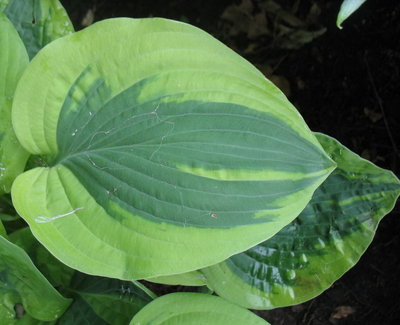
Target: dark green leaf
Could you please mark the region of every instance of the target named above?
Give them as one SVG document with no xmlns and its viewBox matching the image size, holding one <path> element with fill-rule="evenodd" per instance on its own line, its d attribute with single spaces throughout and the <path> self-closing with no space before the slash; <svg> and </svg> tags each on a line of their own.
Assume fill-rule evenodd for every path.
<svg viewBox="0 0 400 325">
<path fill-rule="evenodd" d="M 70 20 L 64 8 L 58 0 L 8 0 L 6 4 L 1 4 L 3 8 L 4 12 L 13 23 L 21 37 L 27 49 L 30 58 L 32 59 L 41 48 L 52 41 L 58 38 L 72 33 L 74 30 Z"/>
<path fill-rule="evenodd" d="M 127 325 L 134 315 L 148 303 L 153 299 L 137 286 L 130 282 L 114 279 L 89 276 L 77 273 L 74 278 L 72 290 L 80 297 L 80 301 L 84 302 L 81 307 L 76 306 L 72 306 L 72 310 L 67 312 L 64 317 L 68 319 L 72 316 L 68 314 L 78 315 L 87 315 L 86 317 L 94 318 L 98 317 L 103 321 L 98 324 L 123 325 Z"/>
</svg>

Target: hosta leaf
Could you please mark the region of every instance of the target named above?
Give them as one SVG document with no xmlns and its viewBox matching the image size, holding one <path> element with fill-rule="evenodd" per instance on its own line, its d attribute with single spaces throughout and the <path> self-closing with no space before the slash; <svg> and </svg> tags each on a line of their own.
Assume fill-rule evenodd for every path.
<svg viewBox="0 0 400 325">
<path fill-rule="evenodd" d="M 21 37 L 27 49 L 30 58 L 33 58 L 40 49 L 52 41 L 58 38 L 71 33 L 74 31 L 72 24 L 64 8 L 58 0 L 8 0 L 6 4 L 0 4 L 3 8 L 4 12 L 13 23 Z"/>
<path fill-rule="evenodd" d="M 19 143 L 12 128 L 11 119 L 11 107 L 16 85 L 22 73 L 26 67 L 29 61 L 25 48 L 14 27 L 4 14 L 0 12 L 0 106 L 0 195 L 4 193 L 10 193 L 11 185 L 16 176 L 23 171 L 26 162 L 29 155 L 22 147 Z"/>
<path fill-rule="evenodd" d="M 233 256 L 224 262 L 204 270 L 208 284 L 221 296 L 240 305 L 255 309 L 266 309 L 299 303 L 312 298 L 325 290 L 357 262 L 372 240 L 379 222 L 393 207 L 400 193 L 400 182 L 392 172 L 380 168 L 356 155 L 335 140 L 323 134 L 316 135 L 325 149 L 336 162 L 338 167 L 316 191 L 312 200 L 298 218 L 284 228 L 272 238 L 240 254 Z"/>
<path fill-rule="evenodd" d="M 131 282 L 125 282 L 119 280 L 88 276 L 83 274 L 76 274 L 73 281 L 72 288 L 66 290 L 75 295 L 72 303 L 61 317 L 54 321 L 44 322 L 33 318 L 28 314 L 21 312 L 17 320 L 15 317 L 16 312 L 7 308 L 0 304 L 0 324 L 3 325 L 120 325 L 126 325 L 138 311 L 153 299 L 150 295 L 155 296 L 145 286 L 143 290 Z"/>
<path fill-rule="evenodd" d="M 93 320 L 91 322 L 85 321 L 89 324 L 95 324 L 126 325 L 139 310 L 153 299 L 148 294 L 130 282 L 113 279 L 90 276 L 82 274 L 77 274 L 74 280 L 73 291 L 80 297 L 78 306 L 71 306 L 72 310 L 68 310 L 58 324 L 86 324 L 81 318 Z M 93 321 L 97 317 L 102 321 Z M 65 321 L 70 319 L 70 323 Z"/>
<path fill-rule="evenodd" d="M 15 318 L 15 311 L 13 310 L 11 311 L 7 308 L 0 304 L 0 317 L 1 325 L 51 325 L 55 324 L 54 320 L 53 322 L 41 321 L 33 318 L 28 314 L 26 314 L 20 315 L 20 318 Z"/>
<path fill-rule="evenodd" d="M 89 304 L 82 298 L 78 297 L 73 302 L 66 312 L 63 315 L 55 324 L 58 325 L 69 325 L 73 324 L 92 325 L 92 324 L 99 325 L 111 325 L 108 323 L 95 313 Z"/>
<path fill-rule="evenodd" d="M 19 303 L 22 304 L 27 313 L 33 317 L 40 320 L 49 321 L 56 319 L 64 312 L 70 303 L 70 300 L 63 297 L 55 290 L 41 273 L 37 269 L 32 262 L 29 257 L 22 249 L 0 236 L 0 302 L 10 313 L 14 313 L 14 306 Z"/>
<path fill-rule="evenodd" d="M 342 23 L 356 11 L 366 0 L 343 0 L 337 18 L 336 24 L 338 28 L 342 28 Z"/>
<path fill-rule="evenodd" d="M 149 304 L 136 314 L 129 325 L 189 325 L 193 324 L 222 325 L 265 325 L 270 324 L 249 311 L 241 308 L 218 297 L 206 294 L 194 293 L 173 293 L 158 298 Z"/>
<path fill-rule="evenodd" d="M 28 223 L 38 240 L 64 263 L 86 273 L 131 280 L 182 273 L 217 263 L 270 237 L 296 217 L 309 201 L 313 192 L 333 169 L 334 165 L 296 111 L 277 88 L 250 64 L 206 33 L 187 24 L 161 19 L 122 19 L 105 20 L 77 33 L 52 42 L 41 51 L 29 66 L 19 84 L 13 110 L 13 120 L 16 133 L 24 147 L 34 154 L 42 155 L 48 166 L 31 170 L 18 177 L 12 189 L 13 201 L 18 212 Z"/>
<path fill-rule="evenodd" d="M 9 240 L 23 249 L 30 257 L 35 265 L 51 284 L 56 287 L 63 286 L 65 287 L 69 285 L 72 277 L 75 271 L 60 262 L 45 249 L 34 237 L 28 227 L 26 227 L 13 232 L 9 236 Z"/>
<path fill-rule="evenodd" d="M 15 317 L 15 313 L 9 310 L 2 305 L 0 303 L 0 316 L 1 324 L 4 325 L 23 325 L 27 324 L 31 325 L 32 324 L 36 325 L 36 323 L 30 322 L 26 322 L 25 319 L 21 321 L 20 319 L 16 319 Z M 28 320 L 34 320 L 28 315 L 25 316 L 28 318 L 30 319 Z"/>
</svg>

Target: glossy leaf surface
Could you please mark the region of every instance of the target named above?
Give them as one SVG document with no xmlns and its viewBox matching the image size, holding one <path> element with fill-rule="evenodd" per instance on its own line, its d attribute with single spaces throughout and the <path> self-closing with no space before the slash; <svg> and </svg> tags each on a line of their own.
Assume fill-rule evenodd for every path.
<svg viewBox="0 0 400 325">
<path fill-rule="evenodd" d="M 20 77 L 27 65 L 29 61 L 25 48 L 16 30 L 6 16 L 0 12 L 0 107 L 0 195 L 4 193 L 10 193 L 11 185 L 16 176 L 23 171 L 25 165 L 29 155 L 18 142 L 12 127 L 11 120 L 11 109 L 15 88 Z"/>
<path fill-rule="evenodd" d="M 33 154 L 42 155 L 48 166 L 31 170 L 18 177 L 12 189 L 13 201 L 18 212 L 28 223 L 38 240 L 65 264 L 86 273 L 131 280 L 183 273 L 217 263 L 270 237 L 295 218 L 309 201 L 315 189 L 335 167 L 297 112 L 278 89 L 250 64 L 208 34 L 190 25 L 163 19 L 121 19 L 104 20 L 82 31 L 55 41 L 42 50 L 28 68 L 19 84 L 13 110 L 13 124 L 20 142 Z"/>
<path fill-rule="evenodd" d="M 385 215 L 391 211 L 400 193 L 400 182 L 392 172 L 380 168 L 356 155 L 335 140 L 325 135 L 317 134 L 318 138 L 325 149 L 337 163 L 338 167 L 316 191 L 311 201 L 298 218 L 284 228 L 272 238 L 240 254 L 233 256 L 224 262 L 204 270 L 208 283 L 221 297 L 246 307 L 256 309 L 267 309 L 300 303 L 312 298 L 324 291 L 350 268 L 355 265 L 372 240 L 379 222 Z"/>
<path fill-rule="evenodd" d="M 56 319 L 64 312 L 70 303 L 70 300 L 63 297 L 57 292 L 37 269 L 32 262 L 29 257 L 22 249 L 0 236 L 0 303 L 7 309 L 9 314 L 14 312 L 14 306 L 19 303 L 22 304 L 27 313 L 33 317 L 40 320 L 49 321 Z"/>
<path fill-rule="evenodd" d="M 268 323 L 249 311 L 228 302 L 219 297 L 206 294 L 194 293 L 172 293 L 156 299 L 141 310 L 131 321 L 129 325 L 189 325 L 193 324 L 200 325 L 267 325 Z"/>
<path fill-rule="evenodd" d="M 64 8 L 58 0 L 9 0 L 0 4 L 4 12 L 12 22 L 16 28 L 22 39 L 28 52 L 30 58 L 32 59 L 41 48 L 52 41 L 58 38 L 69 34 L 74 31 L 72 24 Z"/>
</svg>

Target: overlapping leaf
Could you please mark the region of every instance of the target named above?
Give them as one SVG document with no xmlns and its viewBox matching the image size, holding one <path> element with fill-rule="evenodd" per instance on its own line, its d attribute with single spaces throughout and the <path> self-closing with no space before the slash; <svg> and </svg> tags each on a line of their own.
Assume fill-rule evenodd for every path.
<svg viewBox="0 0 400 325">
<path fill-rule="evenodd" d="M 4 325 L 55 325 L 55 321 L 48 322 L 46 321 L 41 321 L 33 318 L 28 314 L 23 314 L 19 315 L 19 318 L 15 318 L 15 310 L 11 311 L 2 305 L 0 303 L 0 316 L 1 324 Z M 19 306 L 18 308 L 23 308 Z"/>
<path fill-rule="evenodd" d="M 223 324 L 236 325 L 265 325 L 270 324 L 249 311 L 241 308 L 218 297 L 205 294 L 193 293 L 173 293 L 161 297 L 155 300 L 142 309 L 131 321 L 129 325 L 164 325 L 171 324 L 178 325 L 192 325 L 196 324 L 219 325 Z"/>
<path fill-rule="evenodd" d="M 0 9 L 5 13 L 15 26 L 23 41 L 28 52 L 30 58 L 33 58 L 40 49 L 52 41 L 58 38 L 69 34 L 74 31 L 72 24 L 64 8 L 58 0 L 9 0 L 0 2 Z"/>
<path fill-rule="evenodd" d="M 189 25 L 162 19 L 111 19 L 93 25 L 82 31 L 55 41 L 44 48 L 30 65 L 19 83 L 13 110 L 14 127 L 21 144 L 33 154 L 41 155 L 49 167 L 37 168 L 24 173 L 15 181 L 12 192 L 14 204 L 18 212 L 29 224 L 34 234 L 52 253 L 66 264 L 87 273 L 123 279 L 147 278 L 182 273 L 217 263 L 270 237 L 295 218 L 309 201 L 314 191 L 333 169 L 334 164 L 326 154 L 297 112 L 278 89 L 250 64 L 206 33 Z"/>
<path fill-rule="evenodd" d="M 16 325 L 20 324 L 45 325 L 95 324 L 126 325 L 140 309 L 152 300 L 151 293 L 147 288 L 128 282 L 115 279 L 103 278 L 76 273 L 72 281 L 70 272 L 61 264 L 52 257 L 47 255 L 43 255 L 42 248 L 29 233 L 29 229 L 25 228 L 11 234 L 10 238 L 30 253 L 49 279 L 70 297 L 73 297 L 73 302 L 66 310 L 67 304 L 63 310 L 50 318 L 51 310 L 49 306 L 53 308 L 60 302 L 58 293 L 48 284 L 36 269 L 35 274 L 27 273 L 21 263 L 8 264 L 6 269 L 0 268 L 0 295 L 2 304 L 0 306 L 0 320 L 2 325 Z M 9 242 L 9 247 L 3 248 L 8 250 L 9 254 L 24 251 Z M 3 282 L 9 271 L 13 274 L 12 287 L 10 280 Z M 47 315 L 47 320 L 54 319 L 53 321 L 41 321 L 37 318 L 44 319 L 43 314 Z M 9 292 L 15 284 L 15 296 Z M 21 309 L 19 317 L 17 319 L 15 309 Z M 5 255 L 1 253 L 0 257 L 6 259 Z M 48 265 L 44 266 L 46 256 Z M 24 253 L 26 261 L 29 257 Z M 39 282 L 36 275 L 40 275 Z M 20 308 L 15 306 L 21 303 Z M 17 264 L 19 269 L 14 269 Z M 28 314 L 24 313 L 27 309 Z"/>
<path fill-rule="evenodd" d="M 57 292 L 37 269 L 32 262 L 29 257 L 22 249 L 0 236 L 0 302 L 2 306 L 2 312 L 8 315 L 15 314 L 14 307 L 17 304 L 22 304 L 27 313 L 31 316 L 39 320 L 50 321 L 59 317 L 67 308 L 71 301 L 63 297 Z"/>
<path fill-rule="evenodd" d="M 51 284 L 55 287 L 68 287 L 75 271 L 63 264 L 48 252 L 33 236 L 29 228 L 25 227 L 13 232 L 9 236 L 9 240 L 23 249 L 29 256 L 34 264 Z"/>
<path fill-rule="evenodd" d="M 11 124 L 11 107 L 16 85 L 22 73 L 26 67 L 29 61 L 25 48 L 14 27 L 4 14 L 0 12 L 0 106 L 0 195 L 4 193 L 10 193 L 11 185 L 16 176 L 23 171 L 26 162 L 29 155 L 21 146 L 17 140 Z"/>
<path fill-rule="evenodd" d="M 57 323 L 57 325 L 78 324 L 96 324 L 127 325 L 134 315 L 153 299 L 145 292 L 133 284 L 129 282 L 113 279 L 90 276 L 82 274 L 76 274 L 73 283 L 73 288 L 71 289 L 77 296 L 74 303 Z"/>
<path fill-rule="evenodd" d="M 325 135 L 317 134 L 318 138 L 325 149 L 337 163 L 338 167 L 316 191 L 311 201 L 299 217 L 272 238 L 240 254 L 233 256 L 224 262 L 203 270 L 209 285 L 222 297 L 246 307 L 257 309 L 266 309 L 295 304 L 308 300 L 319 294 L 327 288 L 357 262 L 372 240 L 379 222 L 393 207 L 400 193 L 400 182 L 393 173 L 378 167 L 354 154 L 335 140 Z"/>
</svg>

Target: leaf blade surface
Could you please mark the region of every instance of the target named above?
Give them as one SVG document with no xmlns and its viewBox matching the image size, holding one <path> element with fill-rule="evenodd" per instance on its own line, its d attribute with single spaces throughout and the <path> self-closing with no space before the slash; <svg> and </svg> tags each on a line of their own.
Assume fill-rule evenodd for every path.
<svg viewBox="0 0 400 325">
<path fill-rule="evenodd" d="M 14 311 L 14 305 L 18 303 L 22 303 L 25 310 L 33 317 L 45 321 L 50 321 L 59 317 L 67 308 L 71 300 L 63 297 L 55 290 L 41 273 L 36 268 L 28 256 L 22 249 L 0 236 L 0 294 L 2 306 L 9 310 L 9 313 Z"/>
<path fill-rule="evenodd" d="M 0 149 L 0 194 L 9 193 L 11 189 L 11 185 L 16 176 L 23 171 L 25 165 L 29 155 L 27 151 L 19 144 L 12 127 L 11 118 L 11 110 L 15 89 L 18 81 L 26 67 L 29 61 L 25 48 L 17 32 L 12 24 L 4 14 L 0 12 L 0 42 L 1 46 L 0 57 Z"/>
<path fill-rule="evenodd" d="M 305 206 L 315 189 L 333 169 L 334 165 L 291 104 L 259 71 L 206 33 L 186 24 L 160 19 L 112 19 L 95 24 L 80 32 L 55 41 L 39 53 L 19 84 L 17 100 L 13 108 L 14 127 L 21 143 L 32 153 L 47 156 L 48 168 L 38 168 L 21 175 L 14 185 L 13 198 L 18 211 L 29 224 L 36 237 L 56 256 L 66 264 L 84 272 L 130 280 L 183 273 L 220 261 L 271 236 L 296 216 Z M 42 95 L 32 98 L 26 89 Z"/>
<path fill-rule="evenodd" d="M 216 325 L 225 324 L 237 325 L 246 324 L 250 325 L 263 324 L 270 324 L 249 311 L 241 308 L 226 301 L 219 297 L 204 294 L 194 293 L 173 293 L 158 298 L 138 312 L 129 324 L 132 325 L 148 325 L 146 324 L 158 325 L 177 324 L 175 325 L 204 324 Z"/>
<path fill-rule="evenodd" d="M 393 207 L 400 193 L 400 182 L 392 172 L 380 168 L 356 155 L 334 139 L 322 134 L 316 134 L 319 140 L 326 150 L 338 164 L 337 168 L 315 192 L 313 198 L 297 219 L 284 228 L 273 237 L 243 253 L 233 256 L 224 262 L 203 270 L 209 286 L 226 299 L 248 308 L 268 309 L 300 303 L 315 297 L 326 289 L 356 263 L 372 241 L 379 222 Z"/>
<path fill-rule="evenodd" d="M 29 54 L 31 60 L 41 48 L 52 41 L 58 38 L 69 34 L 74 31 L 72 24 L 64 8 L 58 0 L 26 0 L 22 1 L 16 0 L 9 0 L 4 6 L 3 12 L 7 15 L 14 25 L 21 37 Z"/>
</svg>

